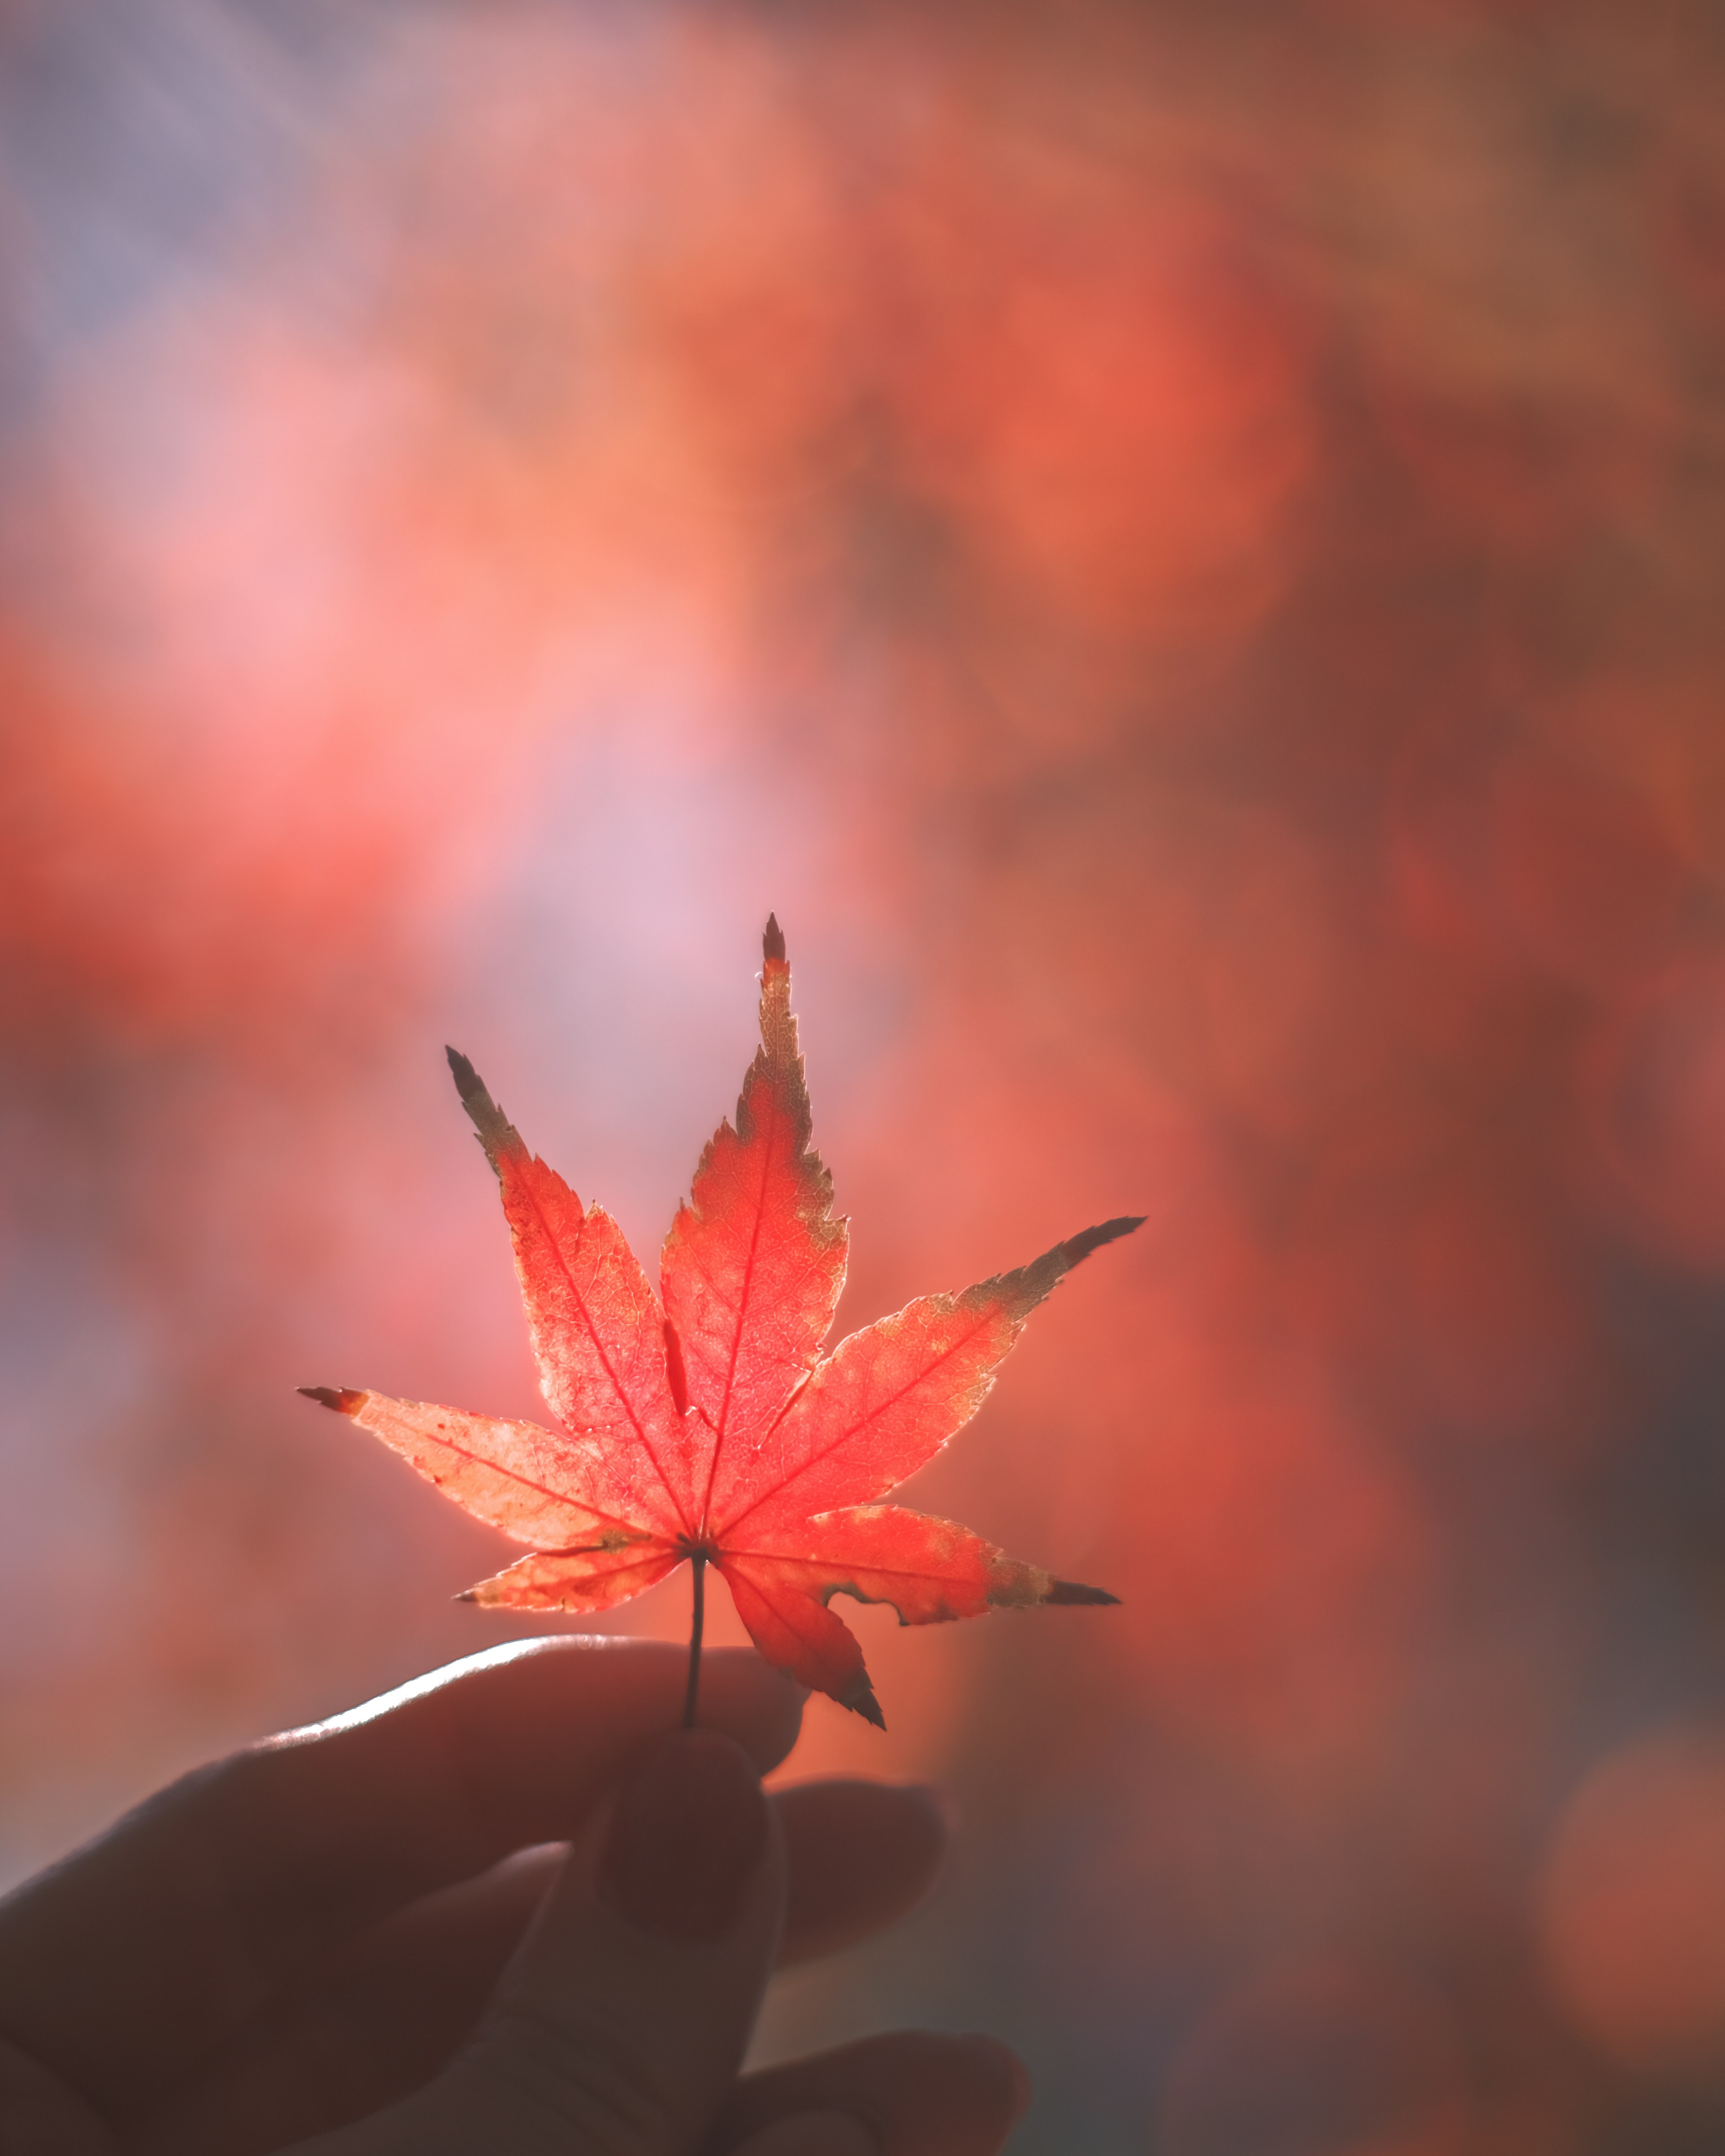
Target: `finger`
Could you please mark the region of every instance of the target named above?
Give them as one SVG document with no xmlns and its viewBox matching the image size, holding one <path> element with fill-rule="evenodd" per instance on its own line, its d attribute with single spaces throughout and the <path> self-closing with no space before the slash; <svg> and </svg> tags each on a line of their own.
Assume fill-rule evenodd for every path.
<svg viewBox="0 0 1725 2156">
<path fill-rule="evenodd" d="M 783 1837 L 749 1761 L 733 1743 L 713 1733 L 675 1732 L 651 1743 L 620 1785 L 613 1804 L 578 1840 L 474 2035 L 442 2075 L 408 2102 L 313 2145 L 326 2156 L 470 2156 L 474 2148 L 507 2148 L 512 2156 L 565 2156 L 572 2148 L 614 2156 L 680 2156 L 699 2143 L 733 2083 L 777 1947 L 786 1892 Z"/>
<path fill-rule="evenodd" d="M 644 1738 L 676 1723 L 687 1667 L 681 1649 L 653 1641 L 567 1638 L 516 1645 L 457 1664 L 330 1722 L 283 1738 L 187 1777 L 141 1807 L 85 1852 L 23 1888 L 0 1910 L 0 2030 L 59 2072 L 107 2115 L 123 2120 L 157 2107 L 183 2076 L 258 2013 L 313 1960 L 408 1902 L 489 1867 L 516 1847 L 568 1837 Z M 798 1694 L 750 1653 L 716 1651 L 706 1658 L 702 1721 L 732 1735 L 763 1769 L 789 1750 L 800 1716 Z"/>
<path fill-rule="evenodd" d="M 1029 2083 L 1022 2065 L 1005 2047 L 983 2035 L 956 2036 L 918 2031 L 886 2035 L 747 2077 L 729 2100 L 702 2150 L 705 2156 L 782 2156 L 767 2134 L 774 2130 L 815 2133 L 811 2121 L 841 2118 L 855 2123 L 867 2135 L 872 2156 L 994 2156 L 1029 2102 Z M 810 2138 L 809 2156 L 828 2156 L 826 2145 Z M 831 2156 L 846 2147 L 835 2140 Z M 792 2138 L 783 2154 L 798 2148 Z"/>
<path fill-rule="evenodd" d="M 38 2062 L 0 2040 L 0 2149 L 23 2156 L 117 2156 L 117 2145 L 104 2125 L 87 2105 Z"/>
<path fill-rule="evenodd" d="M 181 2156 L 260 2149 L 330 2128 L 401 2098 L 437 2072 L 474 2025 L 563 1858 L 560 1847 L 523 1851 L 480 1876 L 427 1897 L 393 1916 L 321 1968 L 307 1984 L 244 2034 L 186 2097 L 151 2118 L 135 2138 L 137 2156 L 158 2149 Z M 834 1779 L 793 1785 L 773 1797 L 787 1845 L 789 1879 L 779 1967 L 840 1948 L 885 1928 L 922 1898 L 937 1875 L 950 1833 L 943 1801 L 932 1789 Z"/>
<path fill-rule="evenodd" d="M 891 1784 L 858 1779 L 836 1779 L 792 1785 L 777 1793 L 790 1861 L 790 1894 L 780 1958 L 781 1968 L 842 1949 L 890 1927 L 922 1902 L 937 1878 L 952 1840 L 955 1818 L 940 1792 L 925 1786 Z"/>
<path fill-rule="evenodd" d="M 471 2030 L 567 1855 L 561 1844 L 522 1851 L 485 1874 L 429 1897 L 394 1915 L 337 1956 L 136 2128 L 127 2143 L 129 2156 L 249 2156 L 341 2126 L 405 2097 L 442 2068 Z"/>
</svg>

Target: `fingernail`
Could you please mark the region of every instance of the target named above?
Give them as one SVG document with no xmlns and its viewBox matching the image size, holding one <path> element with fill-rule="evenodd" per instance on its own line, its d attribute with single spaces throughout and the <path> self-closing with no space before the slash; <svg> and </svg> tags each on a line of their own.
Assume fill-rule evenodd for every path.
<svg viewBox="0 0 1725 2156">
<path fill-rule="evenodd" d="M 756 1770 L 737 1744 L 714 1732 L 679 1732 L 660 1737 L 640 1755 L 619 1788 L 597 1872 L 600 1893 L 614 1909 L 639 1928 L 666 1938 L 685 1942 L 716 1940 L 736 1922 L 762 1855 L 768 1830 L 766 1804 Z"/>
<path fill-rule="evenodd" d="M 1033 2088 L 1028 2071 L 1016 2055 L 996 2040 L 981 2033 L 971 2033 L 961 2039 L 991 2082 L 994 2083 L 1014 2123 L 1024 2115 L 1032 2100 Z"/>
</svg>

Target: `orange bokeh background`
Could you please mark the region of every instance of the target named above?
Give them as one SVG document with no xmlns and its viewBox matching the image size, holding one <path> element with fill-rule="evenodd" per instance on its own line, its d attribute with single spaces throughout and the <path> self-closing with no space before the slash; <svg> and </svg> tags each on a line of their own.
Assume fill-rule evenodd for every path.
<svg viewBox="0 0 1725 2156">
<path fill-rule="evenodd" d="M 466 1050 L 532 1143 L 650 1251 L 748 1056 L 761 921 L 788 930 L 820 1139 L 856 1240 L 841 1325 L 1019 1260 L 1095 1218 L 1148 1214 L 1040 1314 L 982 1419 L 911 1490 L 1029 1558 L 1118 1590 L 1124 1606 L 910 1634 L 860 1612 L 888 1736 L 814 1702 L 793 1768 L 939 1775 L 968 1822 L 952 1877 L 899 1938 L 785 1986 L 766 2037 L 778 2050 L 902 2019 L 997 2028 L 1025 2051 L 1041 2092 L 1014 2148 L 1172 2156 L 1661 2156 L 1725 2142 L 1717 1717 L 1725 1690 L 1725 690 L 1724 46 L 1700 0 L 1643 15 L 1583 0 L 1321 0 L 1216 10 L 1173 0 L 845 10 L 732 4 L 282 7 L 234 0 L 13 0 L 0 12 L 0 1143 L 7 1385 L 0 1533 L 0 1872 L 16 1878 L 181 1766 L 511 1634 L 449 1598 L 499 1562 L 498 1543 L 293 1393 L 325 1381 L 531 1414 L 534 1394 L 495 1194 L 446 1080 L 443 1042 Z M 681 1580 L 617 1621 L 680 1635 Z"/>
</svg>

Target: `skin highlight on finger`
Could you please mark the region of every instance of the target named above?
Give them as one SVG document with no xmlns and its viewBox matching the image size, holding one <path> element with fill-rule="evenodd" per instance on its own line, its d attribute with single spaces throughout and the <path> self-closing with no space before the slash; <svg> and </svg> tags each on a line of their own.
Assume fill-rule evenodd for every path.
<svg viewBox="0 0 1725 2156">
<path fill-rule="evenodd" d="M 516 1849 L 572 1835 L 638 1747 L 680 1719 L 685 1671 L 681 1650 L 664 1643 L 569 1637 L 516 1645 L 457 1664 L 332 1721 L 284 1737 L 187 1777 L 131 1815 L 87 1851 L 22 1889 L 0 1911 L 0 2033 L 46 2064 L 113 2122 L 126 2124 L 163 2108 L 187 2076 L 292 1990 L 316 1961 L 408 1903 L 490 1869 Z M 779 1762 L 796 1739 L 802 1696 L 749 1651 L 717 1650 L 707 1658 L 701 1721 L 735 1739 L 762 1772 Z"/>
<path fill-rule="evenodd" d="M 344 2124 L 408 2095 L 437 2073 L 472 2028 L 563 1859 L 561 1845 L 523 1851 L 485 1874 L 422 1899 L 344 1948 L 242 2037 L 192 2090 L 141 2126 L 133 2156 L 241 2156 Z M 882 1931 L 921 1900 L 936 1877 L 947 1843 L 947 1810 L 937 1791 L 836 1779 L 793 1785 L 773 1796 L 786 1840 L 790 1878 L 779 1967 L 846 1948 Z"/>
<path fill-rule="evenodd" d="M 888 2034 L 749 2076 L 742 2082 L 702 2148 L 701 2156 L 755 2156 L 757 2137 L 781 2121 L 833 2112 L 856 2120 L 871 2138 L 878 2156 L 994 2156 L 1030 2102 L 1029 2077 L 1015 2056 L 989 2037 L 916 2032 Z"/>
</svg>

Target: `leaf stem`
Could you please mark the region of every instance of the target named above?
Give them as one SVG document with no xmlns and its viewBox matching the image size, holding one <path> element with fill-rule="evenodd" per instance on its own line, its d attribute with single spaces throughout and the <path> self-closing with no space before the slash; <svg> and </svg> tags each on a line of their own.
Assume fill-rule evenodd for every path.
<svg viewBox="0 0 1725 2156">
<path fill-rule="evenodd" d="M 692 1554 L 693 1579 L 691 1625 L 689 1666 L 682 1726 L 685 1730 L 695 1727 L 698 1696 L 701 1656 L 704 1625 L 704 1580 L 707 1559 L 706 1553 L 698 1551 Z"/>
</svg>

